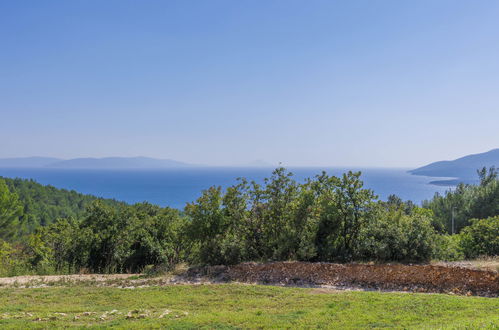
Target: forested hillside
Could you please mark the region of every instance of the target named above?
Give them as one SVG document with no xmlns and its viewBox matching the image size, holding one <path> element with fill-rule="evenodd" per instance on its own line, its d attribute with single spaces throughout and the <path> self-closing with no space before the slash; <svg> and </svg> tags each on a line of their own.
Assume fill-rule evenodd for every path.
<svg viewBox="0 0 499 330">
<path fill-rule="evenodd" d="M 22 206 L 22 214 L 19 220 L 20 229 L 24 232 L 30 233 L 40 226 L 45 226 L 55 221 L 60 218 L 81 218 L 89 205 L 96 200 L 101 198 L 90 195 L 79 193 L 73 190 L 59 189 L 49 185 L 42 185 L 32 180 L 4 178 L 0 177 L 5 183 L 10 191 L 16 194 Z M 100 199 L 109 205 L 119 205 L 124 203 L 109 199 Z"/>
</svg>

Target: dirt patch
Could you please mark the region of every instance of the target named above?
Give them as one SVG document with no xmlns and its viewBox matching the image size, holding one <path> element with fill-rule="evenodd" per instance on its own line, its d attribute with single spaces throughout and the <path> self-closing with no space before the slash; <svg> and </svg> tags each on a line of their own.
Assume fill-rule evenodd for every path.
<svg viewBox="0 0 499 330">
<path fill-rule="evenodd" d="M 48 283 L 46 284 L 58 282 L 62 283 L 67 282 L 67 283 L 76 282 L 103 282 L 113 280 L 123 280 L 133 277 L 131 278 L 138 276 L 135 274 L 76 274 L 74 275 L 52 275 L 42 276 L 38 275 L 20 276 L 8 277 L 4 278 L 0 278 L 0 286 L 9 286 L 18 285 L 22 286 L 28 284 L 32 284 L 37 283 L 39 284 Z"/>
<path fill-rule="evenodd" d="M 6 278 L 0 278 L 0 287 L 31 287 L 62 286 L 79 284 L 134 289 L 145 287 L 190 284 L 206 284 L 235 282 L 251 284 L 265 284 L 287 286 L 309 287 L 314 289 L 314 293 L 331 293 L 340 290 L 378 290 L 389 291 L 446 293 L 464 295 L 476 295 L 492 297 L 499 297 L 499 272 L 495 271 L 445 265 L 362 264 L 308 263 L 304 262 L 275 262 L 271 263 L 244 263 L 232 266 L 218 266 L 194 267 L 184 270 L 180 273 L 151 278 L 132 274 L 115 274 L 107 275 L 101 274 L 38 276 L 22 276 Z"/>
<path fill-rule="evenodd" d="M 376 265 L 358 264 L 310 263 L 302 262 L 274 262 L 272 263 L 245 263 L 233 266 L 216 266 L 200 268 L 191 268 L 188 272 L 189 277 L 199 277 L 204 276 L 217 281 L 236 281 L 250 283 L 270 284 L 300 286 L 320 286 L 353 287 L 376 290 L 385 290 L 446 293 L 465 295 L 478 295 L 495 297 L 499 296 L 499 273 L 492 271 L 433 265 L 417 265 L 383 264 Z"/>
<path fill-rule="evenodd" d="M 465 268 L 476 269 L 489 270 L 499 272 L 499 257 L 483 257 L 485 258 L 480 258 L 473 260 L 469 260 L 449 262 L 438 262 L 434 264 L 436 265 L 455 267 L 460 267 Z"/>
</svg>

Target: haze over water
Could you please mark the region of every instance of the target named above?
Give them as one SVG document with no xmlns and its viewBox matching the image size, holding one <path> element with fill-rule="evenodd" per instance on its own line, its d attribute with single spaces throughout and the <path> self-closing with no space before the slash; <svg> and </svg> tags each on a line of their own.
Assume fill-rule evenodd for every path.
<svg viewBox="0 0 499 330">
<path fill-rule="evenodd" d="M 235 183 L 238 177 L 242 177 L 262 183 L 264 178 L 271 176 L 272 168 L 202 167 L 198 168 L 166 169 L 162 170 L 87 170 L 65 169 L 0 169 L 0 176 L 15 178 L 16 177 L 32 179 L 42 184 L 49 184 L 59 188 L 72 189 L 82 193 L 108 198 L 112 198 L 130 203 L 147 201 L 154 204 L 182 209 L 187 202 L 192 202 L 201 195 L 202 190 L 206 189 L 213 185 L 227 187 Z M 366 187 L 374 190 L 380 199 L 385 199 L 391 194 L 395 194 L 405 200 L 410 200 L 419 204 L 422 200 L 431 198 L 435 192 L 443 193 L 450 188 L 428 184 L 438 178 L 411 175 L 407 173 L 407 169 L 379 168 L 350 169 L 362 171 L 362 179 Z M 325 170 L 331 175 L 340 175 L 349 170 L 344 168 L 290 168 L 295 180 L 302 182 L 307 178 L 311 178 Z"/>
</svg>

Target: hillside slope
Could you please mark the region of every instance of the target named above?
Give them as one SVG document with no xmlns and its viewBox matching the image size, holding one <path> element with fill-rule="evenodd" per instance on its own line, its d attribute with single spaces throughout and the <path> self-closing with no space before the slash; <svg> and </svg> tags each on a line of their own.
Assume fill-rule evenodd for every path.
<svg viewBox="0 0 499 330">
<path fill-rule="evenodd" d="M 490 167 L 492 166 L 499 167 L 499 148 L 483 153 L 469 155 L 450 161 L 438 161 L 416 169 L 408 171 L 412 174 L 435 177 L 456 177 L 465 181 L 470 180 L 475 180 L 477 177 L 476 171 L 484 167 Z"/>
<path fill-rule="evenodd" d="M 109 199 L 102 199 L 92 195 L 86 195 L 73 190 L 59 189 L 49 185 L 46 186 L 38 183 L 33 180 L 4 178 L 0 176 L 0 180 L 4 180 L 11 192 L 15 192 L 18 196 L 24 208 L 24 214 L 21 222 L 27 232 L 32 232 L 39 226 L 47 225 L 60 218 L 66 218 L 70 217 L 79 218 L 83 215 L 87 207 L 94 201 L 98 199 L 102 200 L 111 205 L 123 205 L 124 203 Z"/>
</svg>

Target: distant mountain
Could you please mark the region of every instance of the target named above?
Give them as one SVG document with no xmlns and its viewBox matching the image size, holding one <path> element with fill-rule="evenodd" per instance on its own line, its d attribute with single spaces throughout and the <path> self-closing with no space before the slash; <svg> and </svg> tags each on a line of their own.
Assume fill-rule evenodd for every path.
<svg viewBox="0 0 499 330">
<path fill-rule="evenodd" d="M 23 158 L 10 158 L 0 159 L 0 168 L 56 168 L 79 169 L 156 169 L 195 166 L 195 165 L 168 159 L 157 159 L 145 157 L 117 157 L 95 158 L 78 158 L 66 160 L 57 158 L 43 157 L 27 157 Z"/>
<path fill-rule="evenodd" d="M 488 168 L 492 166 L 499 167 L 499 148 L 497 148 L 484 153 L 474 154 L 466 156 L 450 161 L 440 161 L 409 171 L 410 174 L 434 177 L 454 177 L 460 180 L 450 180 L 446 183 L 461 181 L 466 182 L 471 181 L 475 181 L 477 178 L 476 170 L 486 167 Z M 434 183 L 443 183 L 439 181 Z"/>
<path fill-rule="evenodd" d="M 0 168 L 32 168 L 43 167 L 53 163 L 61 161 L 62 160 L 57 158 L 43 157 L 25 157 L 23 158 L 10 158 L 0 159 Z"/>
<path fill-rule="evenodd" d="M 156 169 L 169 168 L 193 166 L 193 165 L 169 159 L 157 159 L 145 157 L 134 157 L 130 158 L 122 157 L 107 157 L 105 158 L 79 158 L 59 161 L 47 165 L 44 167 L 57 168 L 80 169 Z"/>
</svg>

